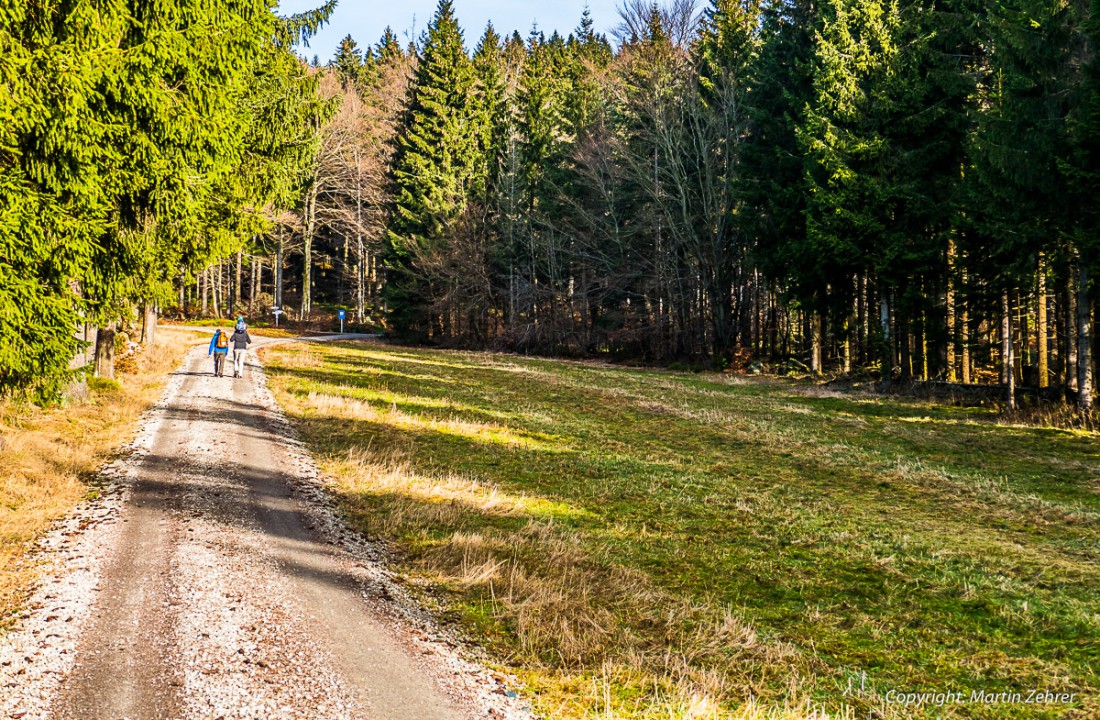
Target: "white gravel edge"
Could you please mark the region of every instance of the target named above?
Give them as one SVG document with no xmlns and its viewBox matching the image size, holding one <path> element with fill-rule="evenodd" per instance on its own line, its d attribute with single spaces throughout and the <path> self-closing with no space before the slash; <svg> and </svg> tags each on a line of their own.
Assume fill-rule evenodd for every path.
<svg viewBox="0 0 1100 720">
<path fill-rule="evenodd" d="M 63 681 L 72 671 L 78 643 L 85 627 L 91 619 L 102 573 L 111 558 L 121 526 L 118 522 L 122 508 L 129 498 L 130 485 L 163 423 L 165 409 L 174 401 L 186 377 L 178 370 L 170 378 L 158 402 L 140 417 L 136 438 L 120 449 L 123 457 L 102 467 L 96 477 L 102 484 L 96 497 L 84 500 L 67 516 L 58 522 L 38 540 L 29 560 L 39 568 L 37 586 L 12 628 L 0 637 L 0 716 L 14 718 L 48 718 Z M 196 348 L 188 353 L 180 369 L 185 369 L 201 348 Z"/>
</svg>

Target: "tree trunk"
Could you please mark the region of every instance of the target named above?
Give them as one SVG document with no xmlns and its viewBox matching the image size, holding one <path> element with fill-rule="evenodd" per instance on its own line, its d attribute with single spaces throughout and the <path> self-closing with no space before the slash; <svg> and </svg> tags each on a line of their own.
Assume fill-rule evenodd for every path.
<svg viewBox="0 0 1100 720">
<path fill-rule="evenodd" d="M 356 308 L 355 312 L 356 322 L 360 325 L 365 322 L 365 306 L 367 291 L 368 272 L 370 257 L 366 250 L 363 236 L 362 159 L 361 152 L 357 148 L 355 152 L 356 172 L 356 252 L 357 256 L 356 273 Z"/>
<path fill-rule="evenodd" d="M 1065 323 L 1067 339 L 1067 352 L 1065 386 L 1069 391 L 1076 391 L 1078 387 L 1078 332 L 1079 328 L 1078 315 L 1078 278 L 1075 264 L 1071 262 L 1067 274 L 1067 301 L 1065 309 Z"/>
<path fill-rule="evenodd" d="M 155 345 L 155 338 L 158 321 L 158 317 L 156 305 L 151 301 L 146 301 L 143 310 L 143 323 L 141 340 L 142 344 L 150 347 Z"/>
<path fill-rule="evenodd" d="M 201 281 L 201 316 L 206 317 L 208 313 L 209 303 L 208 303 L 210 279 L 210 268 L 206 267 L 200 275 Z"/>
<path fill-rule="evenodd" d="M 868 363 L 868 351 L 869 323 L 867 279 L 865 275 L 857 276 L 857 331 L 858 335 L 857 352 L 858 364 L 864 364 Z"/>
<path fill-rule="evenodd" d="M 1090 412 L 1093 406 L 1092 327 L 1092 305 L 1089 284 L 1089 270 L 1083 262 L 1078 268 L 1077 317 L 1077 337 L 1078 341 L 1077 364 L 1078 408 L 1082 414 Z"/>
<path fill-rule="evenodd" d="M 312 252 L 312 244 L 314 237 L 316 212 L 317 190 L 315 183 L 311 188 L 307 199 L 305 225 L 303 240 L 303 269 L 300 316 L 302 320 L 308 321 L 311 311 Z"/>
<path fill-rule="evenodd" d="M 280 233 L 273 270 L 274 274 L 274 305 L 280 308 L 283 308 L 283 273 L 284 243 L 282 235 Z"/>
<path fill-rule="evenodd" d="M 1019 331 L 1014 333 L 1014 347 L 1015 369 L 1017 384 L 1025 384 L 1027 373 L 1031 366 L 1031 357 L 1029 321 L 1029 309 L 1026 299 L 1017 291 L 1014 300 L 1014 311 L 1015 327 Z"/>
<path fill-rule="evenodd" d="M 249 314 L 252 315 L 256 313 L 256 273 L 260 268 L 260 258 L 254 255 L 249 258 Z"/>
<path fill-rule="evenodd" d="M 927 382 L 930 378 L 931 365 L 929 358 L 928 323 L 928 316 L 927 311 L 922 311 L 921 315 L 920 330 L 921 371 L 921 380 Z"/>
<path fill-rule="evenodd" d="M 112 322 L 103 327 L 98 328 L 95 346 L 95 376 L 108 379 L 115 379 L 115 349 L 116 323 Z"/>
<path fill-rule="evenodd" d="M 822 371 L 822 347 L 823 341 L 822 324 L 822 314 L 820 310 L 815 309 L 811 314 L 810 320 L 811 348 L 811 371 L 815 374 L 820 374 Z"/>
<path fill-rule="evenodd" d="M 222 277 L 221 266 L 219 265 L 209 271 L 213 277 L 212 292 L 212 310 L 215 318 L 222 318 L 220 298 L 221 300 L 221 285 Z"/>
<path fill-rule="evenodd" d="M 957 357 L 956 347 L 957 337 L 956 299 L 954 273 L 956 261 L 956 253 L 954 241 L 950 239 L 948 249 L 948 270 L 946 290 L 947 334 L 946 361 L 946 378 L 948 382 L 953 383 L 957 381 L 957 373 L 956 369 Z"/>
<path fill-rule="evenodd" d="M 83 339 L 85 343 L 89 343 L 85 347 L 83 354 L 83 361 L 82 365 L 86 365 L 94 362 L 95 356 L 95 351 L 96 337 L 93 333 L 93 325 L 87 322 L 83 323 Z"/>
<path fill-rule="evenodd" d="M 1049 388 L 1049 337 L 1046 283 L 1046 265 L 1042 253 L 1040 253 L 1038 263 L 1038 307 L 1037 322 L 1038 348 L 1038 384 L 1040 388 Z"/>
<path fill-rule="evenodd" d="M 895 329 L 900 355 L 901 380 L 908 382 L 913 378 L 912 354 L 912 340 L 911 325 L 907 317 L 897 318 L 895 309 Z"/>
<path fill-rule="evenodd" d="M 960 364 L 961 366 L 961 382 L 969 385 L 972 381 L 972 361 L 970 345 L 970 321 L 968 307 L 964 301 L 959 317 L 959 332 L 961 356 Z"/>
<path fill-rule="evenodd" d="M 892 377 L 893 363 L 893 340 L 891 336 L 890 313 L 888 290 L 882 289 L 879 293 L 881 336 L 880 358 L 881 366 L 881 375 L 884 380 Z"/>
<path fill-rule="evenodd" d="M 1002 297 L 1002 374 L 1005 380 L 1007 406 L 1010 411 L 1014 411 L 1016 407 L 1015 396 L 1015 375 L 1013 343 L 1011 296 L 1010 292 L 1005 290 Z"/>
<path fill-rule="evenodd" d="M 235 275 L 233 301 L 230 315 L 235 315 L 238 305 L 241 305 L 242 291 L 242 266 L 243 252 L 239 251 L 236 255 Z"/>
<path fill-rule="evenodd" d="M 853 344 L 851 336 L 851 318 L 845 320 L 844 325 L 842 329 L 844 334 L 843 340 L 842 351 L 843 355 L 842 360 L 844 373 L 851 373 L 852 367 L 852 360 Z"/>
</svg>

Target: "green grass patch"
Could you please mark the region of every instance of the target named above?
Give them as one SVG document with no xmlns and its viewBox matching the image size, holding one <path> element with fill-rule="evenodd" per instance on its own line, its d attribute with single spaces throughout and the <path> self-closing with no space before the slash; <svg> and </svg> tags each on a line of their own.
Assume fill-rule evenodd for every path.
<svg viewBox="0 0 1100 720">
<path fill-rule="evenodd" d="M 88 376 L 86 380 L 89 391 L 96 393 L 105 394 L 120 393 L 122 390 L 122 384 L 113 379 L 94 376 Z"/>
<path fill-rule="evenodd" d="M 996 425 L 988 411 L 827 392 L 805 382 L 631 369 L 571 362 L 349 343 L 285 346 L 264 350 L 273 388 L 331 476 L 350 523 L 396 548 L 403 571 L 437 592 L 453 618 L 525 680 L 538 709 L 553 717 L 693 718 L 712 717 L 812 717 L 815 710 L 856 717 L 1047 718 L 1096 717 L 1100 636 L 1100 451 L 1096 435 Z M 970 702 L 971 692 L 1028 694 L 1032 689 L 1074 694 L 1072 704 Z M 906 707 L 886 700 L 896 692 L 962 692 L 963 703 Z"/>
</svg>

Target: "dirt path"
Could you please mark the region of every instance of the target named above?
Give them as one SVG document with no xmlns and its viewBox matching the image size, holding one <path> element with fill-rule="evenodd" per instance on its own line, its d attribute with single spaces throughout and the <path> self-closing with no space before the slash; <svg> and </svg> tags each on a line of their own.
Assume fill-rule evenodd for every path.
<svg viewBox="0 0 1100 720">
<path fill-rule="evenodd" d="M 242 379 L 212 377 L 212 362 L 199 350 L 193 352 L 146 423 L 136 457 L 115 470 L 123 479 L 118 492 L 53 534 L 54 569 L 18 628 L 0 645 L 0 717 L 115 718 L 376 718 L 417 720 L 520 717 L 524 714 L 496 677 L 454 650 L 455 643 L 431 625 L 370 556 L 377 552 L 343 530 L 320 500 L 309 458 L 298 447 L 267 392 L 259 366 L 251 365 Z"/>
</svg>

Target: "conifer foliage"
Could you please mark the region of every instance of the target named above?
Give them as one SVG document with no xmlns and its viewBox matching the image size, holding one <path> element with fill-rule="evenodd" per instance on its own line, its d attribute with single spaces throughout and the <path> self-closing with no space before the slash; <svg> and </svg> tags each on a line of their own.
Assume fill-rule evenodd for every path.
<svg viewBox="0 0 1100 720">
<path fill-rule="evenodd" d="M 406 327 L 423 327 L 428 320 L 422 304 L 436 292 L 418 260 L 437 251 L 446 244 L 466 206 L 475 181 L 479 141 L 482 137 L 474 94 L 476 75 L 450 0 L 441 0 L 427 34 L 412 84 L 406 118 L 399 136 L 393 166 L 394 187 L 393 216 L 387 237 L 391 272 L 388 289 L 397 322 Z"/>
<path fill-rule="evenodd" d="M 76 328 L 87 323 L 102 327 L 100 346 L 109 346 L 115 323 L 137 303 L 151 311 L 173 294 L 173 283 L 214 259 L 227 256 L 267 224 L 263 209 L 272 185 L 261 180 L 277 176 L 284 137 L 257 144 L 265 91 L 293 80 L 299 66 L 288 43 L 311 33 L 335 6 L 333 1 L 318 11 L 286 19 L 276 17 L 265 0 L 112 3 L 43 1 L 5 4 L 0 11 L 0 229 L 0 393 L 24 393 L 51 400 L 70 378 L 69 368 L 83 345 Z"/>
<path fill-rule="evenodd" d="M 1095 396 L 1098 160 L 1100 156 L 1100 21 L 1096 2 L 941 0 L 684 0 L 623 2 L 613 45 L 587 11 L 569 35 L 488 27 L 467 47 L 452 0 L 441 0 L 425 33 L 404 43 L 391 29 L 372 47 L 346 36 L 328 67 L 305 66 L 288 49 L 326 19 L 334 3 L 295 18 L 277 19 L 262 1 L 121 5 L 43 0 L 0 12 L 0 280 L 0 388 L 55 391 L 79 345 L 71 330 L 81 320 L 107 326 L 134 303 L 155 307 L 178 295 L 181 312 L 234 307 L 277 304 L 307 321 L 314 305 L 354 306 L 356 323 L 434 342 L 552 353 L 602 354 L 730 367 L 756 362 L 777 370 L 864 371 L 879 378 L 1000 382 L 1011 407 L 1017 385 L 1062 395 L 1088 412 Z"/>
</svg>

